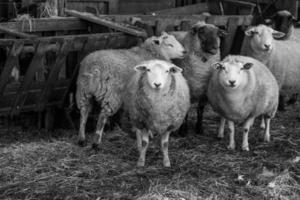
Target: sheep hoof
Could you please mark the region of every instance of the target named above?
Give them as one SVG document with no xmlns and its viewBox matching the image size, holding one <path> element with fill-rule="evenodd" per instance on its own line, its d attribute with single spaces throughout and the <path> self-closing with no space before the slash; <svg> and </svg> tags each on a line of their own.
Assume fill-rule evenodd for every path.
<svg viewBox="0 0 300 200">
<path fill-rule="evenodd" d="M 87 146 L 87 140 L 81 140 L 81 139 L 77 142 L 78 146 L 83 147 Z"/>
<path fill-rule="evenodd" d="M 138 159 L 137 166 L 140 167 L 144 167 L 145 165 L 145 161 L 139 160 Z"/>
<path fill-rule="evenodd" d="M 164 162 L 163 165 L 165 167 L 171 167 L 170 161 L 166 162 Z"/>
<path fill-rule="evenodd" d="M 220 140 L 221 140 L 225 137 L 222 135 L 217 135 L 217 139 Z"/>
<path fill-rule="evenodd" d="M 242 149 L 244 151 L 249 151 L 249 147 L 247 146 L 243 146 Z"/>
<path fill-rule="evenodd" d="M 270 141 L 270 137 L 266 137 L 264 138 L 264 142 L 265 142 L 269 143 Z"/>
<path fill-rule="evenodd" d="M 94 143 L 92 145 L 92 149 L 96 151 L 97 153 L 100 149 L 100 144 Z"/>
<path fill-rule="evenodd" d="M 228 145 L 227 148 L 229 150 L 235 150 L 235 145 Z"/>
</svg>

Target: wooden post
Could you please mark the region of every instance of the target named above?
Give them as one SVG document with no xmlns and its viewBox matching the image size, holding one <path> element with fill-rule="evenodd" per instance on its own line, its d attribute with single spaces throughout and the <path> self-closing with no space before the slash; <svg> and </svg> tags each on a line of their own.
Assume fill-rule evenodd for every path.
<svg viewBox="0 0 300 200">
<path fill-rule="evenodd" d="M 235 34 L 238 27 L 238 18 L 229 18 L 228 21 L 227 25 L 227 29 L 228 35 L 225 37 L 224 42 L 222 46 L 223 47 L 221 53 L 221 57 L 222 59 L 230 53 L 234 37 L 235 37 Z"/>
</svg>

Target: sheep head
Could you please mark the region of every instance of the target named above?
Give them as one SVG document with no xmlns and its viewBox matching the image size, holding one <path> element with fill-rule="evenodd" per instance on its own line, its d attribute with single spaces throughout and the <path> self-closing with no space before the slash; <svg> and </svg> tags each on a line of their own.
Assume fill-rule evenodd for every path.
<svg viewBox="0 0 300 200">
<path fill-rule="evenodd" d="M 249 37 L 250 37 L 250 44 L 252 49 L 256 51 L 260 51 L 269 52 L 273 49 L 273 40 L 275 39 L 279 39 L 285 36 L 285 34 L 281 32 L 275 30 L 265 25 L 259 25 L 257 26 L 248 28 L 245 32 L 245 35 Z"/>
<path fill-rule="evenodd" d="M 138 72 L 142 73 L 145 78 L 147 85 L 151 88 L 158 91 L 168 87 L 171 84 L 172 76 L 177 73 L 181 73 L 182 69 L 178 67 L 171 63 L 165 61 L 159 60 L 149 60 L 151 61 L 146 61 L 134 67 L 134 69 Z"/>
<path fill-rule="evenodd" d="M 201 46 L 202 50 L 205 52 L 213 54 L 213 55 L 219 52 L 220 46 L 220 37 L 222 37 L 226 35 L 227 33 L 226 31 L 222 30 L 216 26 L 211 24 L 207 24 L 203 22 L 199 22 L 192 26 L 191 32 L 193 36 L 194 35 L 195 35 L 199 37 L 199 41 L 202 43 L 198 46 Z"/>
<path fill-rule="evenodd" d="M 239 88 L 243 88 L 247 86 L 248 74 L 251 69 L 253 65 L 253 63 L 244 63 L 240 61 L 228 59 L 221 62 L 214 63 L 212 66 L 213 67 L 217 70 L 218 70 L 218 80 L 220 85 L 224 88 L 226 88 L 230 90 L 234 90 Z"/>
</svg>

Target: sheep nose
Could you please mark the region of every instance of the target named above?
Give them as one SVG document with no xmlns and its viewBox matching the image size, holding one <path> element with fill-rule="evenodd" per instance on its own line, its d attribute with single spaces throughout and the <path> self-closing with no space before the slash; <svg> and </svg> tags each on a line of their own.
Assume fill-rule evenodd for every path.
<svg viewBox="0 0 300 200">
<path fill-rule="evenodd" d="M 187 51 L 185 49 L 182 53 L 185 55 L 186 53 L 187 55 Z"/>
<path fill-rule="evenodd" d="M 266 49 L 270 49 L 270 46 L 272 46 L 268 44 L 264 44 L 264 45 Z"/>
<path fill-rule="evenodd" d="M 234 86 L 232 85 L 234 85 L 236 81 L 234 80 L 229 80 L 230 85 Z"/>
<path fill-rule="evenodd" d="M 158 88 L 161 86 L 161 83 L 154 83 L 155 87 Z"/>
</svg>

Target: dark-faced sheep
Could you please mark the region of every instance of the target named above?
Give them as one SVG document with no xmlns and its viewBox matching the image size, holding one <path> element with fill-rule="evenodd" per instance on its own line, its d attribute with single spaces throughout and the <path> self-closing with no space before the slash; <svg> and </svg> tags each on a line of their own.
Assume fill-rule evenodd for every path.
<svg viewBox="0 0 300 200">
<path fill-rule="evenodd" d="M 136 72 L 129 82 L 125 91 L 124 100 L 124 110 L 129 114 L 129 118 L 134 130 L 136 131 L 137 143 L 140 155 L 137 165 L 140 166 L 145 166 L 145 157 L 149 142 L 149 135 L 152 133 L 161 137 L 161 147 L 163 155 L 163 164 L 166 168 L 170 166 L 170 162 L 168 154 L 168 150 L 169 136 L 172 131 L 176 131 L 181 125 L 190 107 L 190 100 L 189 89 L 186 81 L 181 72 L 182 69 L 168 62 L 160 60 L 150 60 L 140 64 L 135 67 Z"/>
<path fill-rule="evenodd" d="M 228 148 L 231 149 L 235 149 L 234 132 L 234 123 L 239 122 L 243 123 L 243 138 L 242 149 L 248 151 L 249 151 L 248 137 L 249 130 L 253 123 L 256 117 L 262 115 L 266 119 L 265 137 L 265 141 L 270 141 L 270 119 L 274 117 L 277 109 L 278 103 L 279 88 L 275 78 L 267 67 L 262 63 L 257 60 L 250 57 L 240 56 L 227 56 L 224 60 L 213 65 L 214 69 L 211 79 L 210 79 L 207 93 L 210 104 L 215 111 L 223 117 L 220 124 L 218 137 L 223 137 L 225 122 L 227 118 L 230 132 L 230 142 Z"/>
<path fill-rule="evenodd" d="M 94 52 L 85 57 L 81 63 L 77 83 L 77 88 L 76 97 L 77 105 L 80 111 L 79 145 L 86 145 L 85 131 L 85 127 L 89 113 L 92 105 L 90 101 L 93 97 L 100 106 L 101 110 L 98 119 L 96 130 L 96 138 L 93 147 L 97 148 L 101 141 L 104 126 L 108 118 L 116 113 L 123 103 L 122 94 L 127 80 L 133 72 L 132 67 L 143 61 L 157 58 L 167 60 L 178 58 L 183 58 L 186 52 L 182 45 L 172 36 L 164 33 L 159 37 L 154 37 L 148 38 L 142 45 L 129 49 L 107 50 L 102 50 Z"/>
<path fill-rule="evenodd" d="M 207 103 L 206 91 L 210 74 L 210 68 L 211 64 L 220 61 L 220 37 L 224 36 L 226 32 L 211 24 L 207 24 L 204 22 L 199 22 L 192 26 L 191 30 L 186 32 L 171 32 L 170 34 L 174 35 L 179 42 L 184 46 L 188 53 L 184 59 L 174 61 L 175 64 L 183 69 L 183 76 L 187 79 L 190 89 L 191 95 L 191 99 L 192 103 L 198 103 L 197 112 L 197 119 L 196 130 L 199 134 L 203 132 L 202 123 L 204 108 Z M 185 135 L 186 131 L 181 129 L 180 134 Z"/>
</svg>

